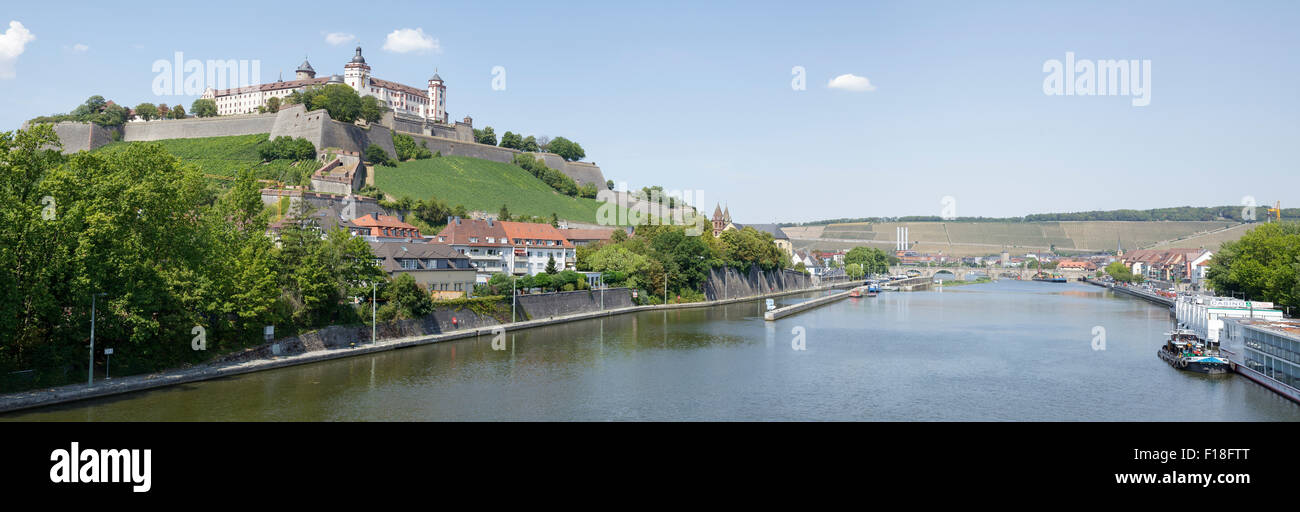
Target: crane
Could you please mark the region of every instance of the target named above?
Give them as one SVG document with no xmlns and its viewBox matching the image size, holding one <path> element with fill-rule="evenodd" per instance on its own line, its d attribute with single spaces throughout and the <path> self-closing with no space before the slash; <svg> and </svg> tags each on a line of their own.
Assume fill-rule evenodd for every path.
<svg viewBox="0 0 1300 512">
<path fill-rule="evenodd" d="M 1275 217 L 1278 222 L 1282 221 L 1281 220 L 1281 213 L 1280 200 L 1275 203 L 1274 207 L 1265 207 L 1266 214 L 1269 218 L 1270 223 Z"/>
</svg>

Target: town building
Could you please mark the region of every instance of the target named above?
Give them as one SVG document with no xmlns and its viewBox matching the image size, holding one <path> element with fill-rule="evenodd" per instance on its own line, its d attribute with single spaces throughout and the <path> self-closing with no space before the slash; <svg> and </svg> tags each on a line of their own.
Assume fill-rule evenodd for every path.
<svg viewBox="0 0 1300 512">
<path fill-rule="evenodd" d="M 576 247 L 590 245 L 609 241 L 614 233 L 614 228 L 590 229 L 571 228 L 569 229 L 559 229 L 565 238 Z"/>
<path fill-rule="evenodd" d="M 1058 261 L 1056 269 L 1061 270 L 1095 271 L 1099 267 L 1093 261 L 1077 259 L 1062 259 Z"/>
<path fill-rule="evenodd" d="M 341 206 L 336 205 L 331 207 L 319 208 L 306 213 L 300 216 L 292 214 L 286 215 L 268 225 L 267 233 L 278 247 L 284 229 L 292 225 L 296 225 L 304 229 L 317 233 L 322 239 L 326 237 L 328 232 L 337 228 L 344 229 L 354 234 L 359 228 L 349 220 L 342 210 Z"/>
<path fill-rule="evenodd" d="M 352 59 L 344 65 L 344 74 L 317 77 L 316 71 L 306 59 L 295 71 L 295 79 L 226 89 L 207 88 L 200 98 L 213 100 L 216 104 L 218 115 L 232 115 L 256 113 L 259 107 L 265 107 L 271 98 L 278 98 L 282 104 L 291 93 L 303 91 L 310 87 L 337 83 L 349 85 L 362 96 L 372 96 L 378 98 L 397 116 L 432 121 L 445 124 L 449 121 L 445 103 L 446 97 L 446 85 L 436 72 L 429 78 L 425 87 L 416 87 L 373 77 L 371 71 L 362 54 L 362 48 L 358 46 Z"/>
<path fill-rule="evenodd" d="M 1228 358 L 1235 371 L 1296 402 L 1300 402 L 1300 321 L 1293 320 L 1242 318 L 1229 318 L 1224 321 L 1224 338 L 1220 349 Z"/>
<path fill-rule="evenodd" d="M 1237 298 L 1191 295 L 1179 297 L 1174 306 L 1174 312 L 1178 323 L 1195 332 L 1198 337 L 1212 343 L 1219 343 L 1224 321 L 1229 318 L 1249 318 L 1269 320 L 1279 320 L 1284 318 L 1283 312 L 1274 308 L 1272 302 L 1249 301 Z"/>
<path fill-rule="evenodd" d="M 548 224 L 516 222 L 499 222 L 503 229 L 515 256 L 507 259 L 512 275 L 534 275 L 544 272 L 552 258 L 558 270 L 572 270 L 576 263 L 576 250 L 573 244 L 556 228 Z"/>
<path fill-rule="evenodd" d="M 368 241 L 384 242 L 389 241 L 403 241 L 415 243 L 424 243 L 428 241 L 423 237 L 418 228 L 393 216 L 380 214 L 370 214 L 352 220 L 354 234 L 361 236 Z"/>
<path fill-rule="evenodd" d="M 409 274 L 414 278 L 415 282 L 426 289 L 436 298 L 456 298 L 470 296 L 476 281 L 476 270 L 471 264 L 469 258 L 445 244 L 370 241 L 370 248 L 382 270 L 392 278 L 400 274 Z"/>
<path fill-rule="evenodd" d="M 728 221 L 728 225 L 723 228 L 723 231 L 734 230 L 742 230 L 747 227 L 772 235 L 774 243 L 785 253 L 793 259 L 794 251 L 793 246 L 789 237 L 777 224 L 739 224 Z M 729 219 L 729 212 L 726 217 Z"/>
<path fill-rule="evenodd" d="M 1128 251 L 1120 259 L 1131 272 L 1137 275 L 1141 275 L 1148 279 L 1167 281 L 1183 281 L 1191 283 L 1195 275 L 1198 282 L 1205 277 L 1206 269 L 1196 270 L 1200 266 L 1206 266 L 1213 256 L 1212 252 L 1202 249 L 1149 249 Z"/>
<path fill-rule="evenodd" d="M 466 219 L 458 217 L 450 217 L 446 226 L 435 236 L 435 242 L 448 244 L 451 248 L 468 257 L 471 263 L 477 270 L 476 283 L 485 284 L 493 274 L 507 272 L 510 267 L 508 259 L 512 249 L 501 223 L 491 219 Z"/>
</svg>

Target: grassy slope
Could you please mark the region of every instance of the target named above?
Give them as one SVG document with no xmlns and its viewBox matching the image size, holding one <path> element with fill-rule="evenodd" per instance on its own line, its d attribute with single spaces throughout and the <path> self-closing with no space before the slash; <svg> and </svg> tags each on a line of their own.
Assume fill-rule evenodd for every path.
<svg viewBox="0 0 1300 512">
<path fill-rule="evenodd" d="M 247 135 L 184 139 L 170 139 L 151 142 L 159 144 L 166 150 L 179 158 L 184 162 L 196 165 L 206 174 L 221 176 L 235 176 L 240 169 L 254 168 L 258 178 L 273 179 L 292 182 L 291 176 L 305 174 L 305 168 L 293 167 L 291 161 L 279 161 L 263 164 L 257 150 L 258 144 L 267 140 L 270 134 L 253 134 Z M 104 152 L 117 150 L 137 142 L 116 142 L 95 150 Z"/>
<path fill-rule="evenodd" d="M 462 205 L 471 210 L 481 210 L 495 214 L 505 203 L 513 215 L 532 215 L 548 217 L 554 212 L 559 218 L 579 222 L 594 223 L 600 203 L 592 199 L 573 198 L 558 193 L 523 169 L 514 165 L 460 156 L 445 156 L 430 159 L 402 162 L 395 168 L 381 167 L 376 170 L 375 183 L 386 194 L 394 198 L 409 197 L 416 200 L 435 197 L 451 206 Z"/>
</svg>

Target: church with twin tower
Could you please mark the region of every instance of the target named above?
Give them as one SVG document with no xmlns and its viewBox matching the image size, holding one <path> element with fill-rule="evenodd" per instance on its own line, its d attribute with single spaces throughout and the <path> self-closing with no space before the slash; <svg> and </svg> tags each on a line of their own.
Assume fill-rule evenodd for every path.
<svg viewBox="0 0 1300 512">
<path fill-rule="evenodd" d="M 310 63 L 305 60 L 295 71 L 295 78 L 289 81 L 279 80 L 275 82 L 228 89 L 218 89 L 208 88 L 200 98 L 213 100 L 216 104 L 218 115 L 232 115 L 256 113 L 259 107 L 265 107 L 270 98 L 284 98 L 296 91 L 302 91 L 308 87 L 332 84 L 345 84 L 357 91 L 359 95 L 376 97 L 391 109 L 395 116 L 424 121 L 431 121 L 445 124 L 449 121 L 446 109 L 446 85 L 436 72 L 428 79 L 427 87 L 423 89 L 374 77 L 362 54 L 362 48 L 358 46 L 352 59 L 344 65 L 344 74 L 318 77 Z"/>
</svg>

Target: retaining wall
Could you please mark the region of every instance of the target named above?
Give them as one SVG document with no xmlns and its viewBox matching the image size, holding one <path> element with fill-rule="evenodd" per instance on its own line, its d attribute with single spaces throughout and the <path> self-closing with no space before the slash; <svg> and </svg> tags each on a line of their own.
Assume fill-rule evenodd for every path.
<svg viewBox="0 0 1300 512">
<path fill-rule="evenodd" d="M 592 312 L 601 310 L 601 290 L 584 290 L 580 291 L 533 295 L 520 295 L 517 301 L 529 319 L 538 319 L 571 314 Z M 630 289 L 624 288 L 612 288 L 604 291 L 604 309 L 616 309 L 634 306 Z"/>
<path fill-rule="evenodd" d="M 790 270 L 770 271 L 760 271 L 756 265 L 748 272 L 743 274 L 732 268 L 712 269 L 704 285 L 704 292 L 708 300 L 716 300 L 760 295 L 769 293 L 789 291 L 812 287 L 811 277 L 800 272 Z"/>
<path fill-rule="evenodd" d="M 269 133 L 278 118 L 278 114 L 260 114 L 256 115 L 222 116 L 207 118 L 192 118 L 173 120 L 163 120 L 132 122 L 124 124 L 123 141 L 155 141 L 160 140 L 230 136 Z"/>
<path fill-rule="evenodd" d="M 115 133 L 119 133 L 119 129 L 100 126 L 92 123 L 70 122 L 59 122 L 52 125 L 63 146 L 61 152 L 67 154 L 91 150 L 113 142 Z M 24 130 L 29 126 L 25 123 Z"/>
</svg>

